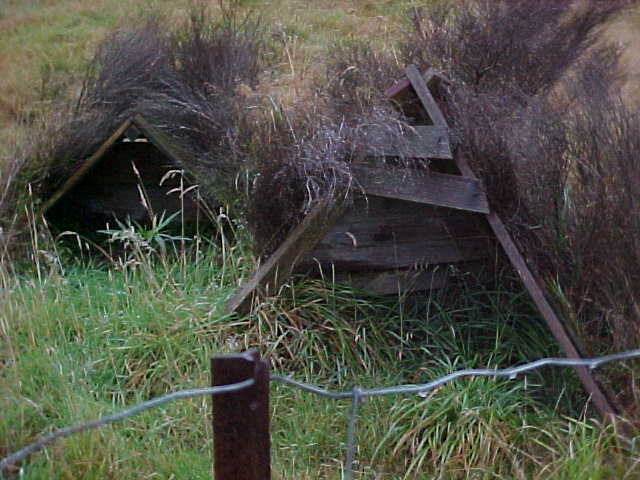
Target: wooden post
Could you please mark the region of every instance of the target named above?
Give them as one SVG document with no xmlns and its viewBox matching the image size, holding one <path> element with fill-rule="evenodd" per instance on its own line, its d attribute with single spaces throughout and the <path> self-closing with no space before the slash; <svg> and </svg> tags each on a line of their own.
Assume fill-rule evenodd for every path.
<svg viewBox="0 0 640 480">
<path fill-rule="evenodd" d="M 218 386 L 236 383 L 252 378 L 256 383 L 252 386 L 236 392 L 213 396 L 214 471 L 215 480 L 269 480 L 271 476 L 270 469 L 269 397 L 269 376 L 267 363 L 259 358 L 257 351 L 251 350 L 243 353 L 233 354 L 211 358 L 212 386 Z"/>
<path fill-rule="evenodd" d="M 225 313 L 236 313 L 245 314 L 250 313 L 255 295 L 267 296 L 277 293 L 280 286 L 284 284 L 300 259 L 315 247 L 318 243 L 333 226 L 343 211 L 345 206 L 342 201 L 334 201 L 330 198 L 326 198 L 316 205 L 280 246 L 243 286 L 239 288 L 227 302 L 225 306 Z"/>
</svg>

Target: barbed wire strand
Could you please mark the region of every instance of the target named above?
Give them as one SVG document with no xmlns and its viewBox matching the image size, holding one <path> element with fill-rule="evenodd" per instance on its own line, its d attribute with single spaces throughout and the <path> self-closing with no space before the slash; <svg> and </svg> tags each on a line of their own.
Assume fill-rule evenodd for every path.
<svg viewBox="0 0 640 480">
<path fill-rule="evenodd" d="M 515 367 L 503 369 L 466 369 L 457 371 L 424 384 L 403 385 L 366 390 L 355 388 L 351 391 L 334 392 L 309 384 L 297 381 L 285 376 L 271 374 L 270 380 L 288 385 L 301 390 L 332 399 L 339 399 L 352 398 L 352 406 L 347 436 L 347 450 L 343 477 L 347 480 L 353 479 L 354 467 L 355 444 L 354 440 L 357 412 L 357 404 L 363 397 L 405 394 L 413 393 L 425 398 L 428 392 L 459 378 L 468 377 L 501 377 L 513 380 L 520 374 L 546 366 L 577 367 L 585 367 L 591 370 L 610 362 L 636 358 L 640 358 L 640 349 L 629 351 L 588 359 L 546 358 Z"/>
<path fill-rule="evenodd" d="M 345 465 L 348 475 L 347 479 L 352 478 L 353 468 L 355 430 L 358 410 L 357 405 L 364 397 L 407 394 L 417 394 L 421 396 L 436 388 L 459 378 L 468 377 L 501 377 L 514 379 L 520 374 L 546 366 L 577 367 L 585 367 L 592 370 L 606 363 L 617 361 L 640 358 L 640 348 L 628 351 L 589 359 L 547 358 L 514 367 L 502 369 L 466 369 L 457 371 L 424 384 L 410 384 L 364 390 L 356 388 L 350 391 L 335 392 L 285 376 L 274 374 L 269 376 L 270 381 L 287 385 L 320 396 L 333 399 L 351 399 L 352 403 L 347 442 L 347 458 Z M 168 394 L 139 404 L 117 413 L 84 423 L 60 429 L 15 452 L 0 461 L 0 479 L 4 478 L 3 473 L 10 465 L 14 465 L 32 453 L 39 451 L 57 439 L 76 433 L 125 419 L 138 413 L 174 400 L 198 396 L 223 394 L 238 391 L 254 385 L 253 378 L 244 381 L 228 385 L 184 390 Z"/>
<path fill-rule="evenodd" d="M 141 412 L 175 400 L 205 395 L 215 395 L 235 392 L 251 386 L 255 383 L 255 379 L 249 379 L 244 381 L 232 384 L 220 386 L 191 389 L 184 390 L 164 395 L 141 403 L 114 414 L 108 415 L 95 420 L 57 430 L 47 435 L 1 460 L 0 463 L 0 479 L 4 478 L 3 475 L 6 468 L 17 463 L 31 454 L 41 450 L 47 445 L 58 439 L 86 430 L 100 427 L 107 424 L 122 420 Z"/>
<path fill-rule="evenodd" d="M 636 358 L 640 358 L 640 348 L 629 351 L 588 359 L 548 358 L 542 359 L 515 367 L 500 369 L 468 369 L 460 370 L 423 384 L 411 384 L 360 390 L 358 396 L 365 397 L 406 394 L 416 394 L 426 396 L 427 392 L 459 378 L 474 376 L 475 377 L 497 377 L 515 379 L 518 375 L 546 366 L 577 367 L 584 367 L 594 369 L 606 363 Z M 335 399 L 353 398 L 353 391 L 336 392 L 325 389 L 303 382 L 298 381 L 286 376 L 272 374 L 269 379 L 275 382 L 289 385 L 301 390 L 313 393 L 320 396 Z"/>
</svg>

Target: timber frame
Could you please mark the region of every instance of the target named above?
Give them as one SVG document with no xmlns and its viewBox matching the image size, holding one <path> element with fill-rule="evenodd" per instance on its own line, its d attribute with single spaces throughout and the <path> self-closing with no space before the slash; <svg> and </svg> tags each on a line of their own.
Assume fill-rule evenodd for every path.
<svg viewBox="0 0 640 480">
<path fill-rule="evenodd" d="M 111 136 L 106 139 L 91 156 L 84 160 L 78 169 L 58 188 L 54 192 L 41 206 L 39 212 L 42 216 L 50 209 L 68 192 L 75 186 L 79 184 L 104 158 L 111 148 L 123 137 L 132 142 L 141 136 L 145 137 L 164 155 L 177 167 L 182 165 L 179 154 L 163 139 L 163 135 L 159 132 L 140 114 L 135 114 L 117 127 Z"/>
<path fill-rule="evenodd" d="M 484 217 L 493 236 L 504 252 L 530 295 L 544 321 L 566 356 L 570 358 L 581 358 L 576 341 L 546 298 L 543 290 L 497 213 L 491 210 L 481 183 L 463 157 L 451 154 L 448 138 L 449 127 L 431 92 L 432 87 L 449 80 L 430 69 L 422 73 L 412 64 L 405 69 L 406 76 L 388 89 L 385 94 L 400 105 L 408 103 L 418 104 L 429 119 L 432 125 L 418 127 L 410 134 L 409 145 L 413 153 L 407 156 L 438 158 L 451 161 L 451 166 L 458 174 L 432 172 L 425 176 L 394 177 L 381 167 L 363 166 L 353 166 L 353 175 L 366 194 L 474 212 Z M 310 252 L 331 229 L 344 210 L 343 206 L 325 200 L 316 207 L 257 271 L 252 278 L 236 291 L 225 306 L 226 313 L 248 313 L 258 298 L 276 294 L 304 256 Z M 619 413 L 586 367 L 575 367 L 576 373 L 597 409 L 607 419 Z M 394 145 L 372 145 L 372 153 L 393 155 Z M 430 155 L 422 154 L 426 149 Z M 392 281 L 397 282 L 398 278 L 394 277 Z M 382 275 L 379 281 L 385 281 Z"/>
</svg>

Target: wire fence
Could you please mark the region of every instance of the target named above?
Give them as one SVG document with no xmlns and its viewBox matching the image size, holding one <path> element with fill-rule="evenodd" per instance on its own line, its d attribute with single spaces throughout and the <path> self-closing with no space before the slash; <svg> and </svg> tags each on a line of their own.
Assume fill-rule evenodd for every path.
<svg viewBox="0 0 640 480">
<path fill-rule="evenodd" d="M 459 370 L 424 384 L 410 384 L 368 389 L 354 388 L 348 391 L 333 391 L 293 379 L 287 376 L 272 374 L 268 377 L 270 382 L 280 383 L 310 393 L 335 400 L 350 399 L 352 403 L 348 423 L 346 445 L 346 455 L 344 467 L 344 479 L 352 480 L 354 469 L 355 435 L 359 404 L 364 398 L 389 395 L 403 395 L 412 394 L 426 397 L 429 392 L 454 380 L 467 377 L 486 377 L 515 379 L 519 375 L 547 366 L 572 367 L 584 367 L 592 370 L 606 363 L 631 359 L 640 358 L 640 349 L 588 359 L 545 358 L 515 367 L 500 369 L 467 369 Z M 255 380 L 251 378 L 243 381 L 226 385 L 177 391 L 133 406 L 117 413 L 57 430 L 6 457 L 0 461 L 0 479 L 5 479 L 4 474 L 10 466 L 14 466 L 31 454 L 41 450 L 56 440 L 83 431 L 95 428 L 131 417 L 136 414 L 175 400 L 206 395 L 216 396 L 241 391 L 254 386 Z"/>
</svg>

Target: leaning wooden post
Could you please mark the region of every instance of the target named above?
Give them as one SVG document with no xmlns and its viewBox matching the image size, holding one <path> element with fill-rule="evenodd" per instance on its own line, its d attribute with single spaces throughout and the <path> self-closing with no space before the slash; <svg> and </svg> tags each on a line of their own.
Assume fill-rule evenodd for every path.
<svg viewBox="0 0 640 480">
<path fill-rule="evenodd" d="M 214 473 L 214 479 L 219 480 L 270 480 L 269 390 L 268 364 L 260 359 L 257 351 L 251 350 L 246 352 L 215 357 L 211 358 L 212 385 L 217 386 L 237 383 L 251 378 L 255 380 L 255 385 L 236 392 L 213 396 Z"/>
</svg>

